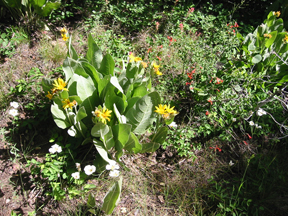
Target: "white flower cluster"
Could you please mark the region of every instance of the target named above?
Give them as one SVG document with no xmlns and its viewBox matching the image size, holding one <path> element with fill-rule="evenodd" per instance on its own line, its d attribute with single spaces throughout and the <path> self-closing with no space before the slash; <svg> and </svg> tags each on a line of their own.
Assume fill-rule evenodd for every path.
<svg viewBox="0 0 288 216">
<path fill-rule="evenodd" d="M 62 151 L 62 147 L 57 144 L 54 144 L 54 146 L 53 144 L 49 150 L 50 153 L 55 154 L 57 151 L 57 153 L 61 153 Z"/>
<path fill-rule="evenodd" d="M 256 128 L 261 129 L 262 127 L 263 126 L 258 126 L 260 125 L 254 123 L 253 121 L 249 121 L 249 125 L 251 126 L 255 126 Z"/>
<path fill-rule="evenodd" d="M 173 122 L 168 125 L 169 127 L 173 128 L 177 128 L 178 124 L 177 126 L 176 122 L 173 121 Z"/>
<path fill-rule="evenodd" d="M 10 102 L 10 106 L 13 107 L 13 108 L 9 110 L 9 114 L 13 116 L 14 117 L 19 115 L 17 108 L 19 107 L 19 103 L 14 101 L 15 102 Z"/>
<path fill-rule="evenodd" d="M 84 167 L 84 171 L 86 175 L 90 175 L 94 173 L 96 171 L 96 167 L 93 165 L 87 165 Z"/>
<path fill-rule="evenodd" d="M 256 113 L 258 116 L 266 115 L 268 113 L 266 111 L 261 108 L 260 107 Z"/>
<path fill-rule="evenodd" d="M 84 171 L 86 175 L 90 175 L 94 173 L 96 171 L 96 167 L 93 165 L 87 165 L 84 167 Z M 75 179 L 80 179 L 80 175 L 81 167 L 80 163 L 77 163 L 75 164 L 78 171 L 79 172 L 75 172 L 70 175 Z"/>
<path fill-rule="evenodd" d="M 120 173 L 119 169 L 118 171 L 119 167 L 119 165 L 115 162 L 117 161 L 110 161 L 108 165 L 106 165 L 106 170 L 110 170 L 109 176 L 114 177 L 118 177 Z"/>
</svg>

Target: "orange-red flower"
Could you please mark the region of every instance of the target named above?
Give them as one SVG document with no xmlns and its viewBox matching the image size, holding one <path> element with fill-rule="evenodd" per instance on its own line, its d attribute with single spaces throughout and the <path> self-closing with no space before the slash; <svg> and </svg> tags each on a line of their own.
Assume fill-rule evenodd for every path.
<svg viewBox="0 0 288 216">
<path fill-rule="evenodd" d="M 207 100 L 212 106 L 213 102 L 210 97 L 209 100 Z"/>
<path fill-rule="evenodd" d="M 216 78 L 216 84 L 220 84 L 223 83 L 223 80 L 222 80 L 217 77 Z"/>
</svg>

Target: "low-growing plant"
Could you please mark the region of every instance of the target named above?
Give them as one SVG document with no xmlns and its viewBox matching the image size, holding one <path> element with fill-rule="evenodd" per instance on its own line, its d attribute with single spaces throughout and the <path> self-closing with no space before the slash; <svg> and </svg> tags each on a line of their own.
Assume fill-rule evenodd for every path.
<svg viewBox="0 0 288 216">
<path fill-rule="evenodd" d="M 115 71 L 115 63 L 110 54 L 103 55 L 90 34 L 88 40 L 88 50 L 85 58 L 79 58 L 71 44 L 71 37 L 68 44 L 69 57 L 63 62 L 63 69 L 65 76 L 65 81 L 60 78 L 54 80 L 44 79 L 42 85 L 47 97 L 53 101 L 51 112 L 58 128 L 67 129 L 69 136 L 73 137 L 70 143 L 56 143 L 49 150 L 52 155 L 48 154 L 44 163 L 40 163 L 36 161 L 31 161 L 36 167 L 41 168 L 41 175 L 45 178 L 49 178 L 53 196 L 56 200 L 64 198 L 64 189 L 58 180 L 58 174 L 68 180 L 68 184 L 73 182 L 81 184 L 96 171 L 100 175 L 110 169 L 109 175 L 118 179 L 105 196 L 101 209 L 108 214 L 112 212 L 120 197 L 122 180 L 119 169 L 119 165 L 127 169 L 121 161 L 121 157 L 125 152 L 131 154 L 155 151 L 164 142 L 168 128 L 164 124 L 170 124 L 178 113 L 169 105 L 162 105 L 159 94 L 152 90 L 151 80 L 157 72 L 153 66 L 148 68 L 146 64 L 139 58 L 130 53 L 128 64 L 123 60 L 120 70 Z M 75 167 L 73 174 L 68 168 L 68 163 L 74 163 L 78 167 L 83 164 L 85 173 Z M 68 194 L 73 197 L 81 192 L 70 189 Z M 155 122 L 155 127 L 148 133 L 146 132 Z"/>
</svg>

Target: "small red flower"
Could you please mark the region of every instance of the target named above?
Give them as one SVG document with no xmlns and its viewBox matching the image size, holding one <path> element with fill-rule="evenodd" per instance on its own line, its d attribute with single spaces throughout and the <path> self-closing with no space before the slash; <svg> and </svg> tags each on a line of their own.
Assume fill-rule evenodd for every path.
<svg viewBox="0 0 288 216">
<path fill-rule="evenodd" d="M 190 8 L 188 11 L 188 13 L 193 13 L 195 9 L 196 8 Z"/>
<path fill-rule="evenodd" d="M 171 42 L 173 42 L 173 38 L 171 36 L 167 36 L 168 40 Z"/>
<path fill-rule="evenodd" d="M 158 48 L 163 48 L 163 45 L 159 45 L 161 46 L 158 46 Z"/>
<path fill-rule="evenodd" d="M 249 144 L 245 141 L 243 141 L 245 145 L 247 145 Z"/>
<path fill-rule="evenodd" d="M 159 28 L 160 23 L 158 22 L 156 22 L 156 30 L 160 29 Z"/>
<path fill-rule="evenodd" d="M 229 26 L 231 24 L 229 23 L 226 25 Z"/>
<path fill-rule="evenodd" d="M 216 84 L 220 84 L 223 83 L 223 80 L 222 80 L 217 77 L 216 78 Z"/>
<path fill-rule="evenodd" d="M 206 111 L 205 115 L 208 116 L 210 114 L 209 111 Z M 211 148 L 211 147 L 210 146 L 210 148 Z"/>
<path fill-rule="evenodd" d="M 212 106 L 213 103 L 211 99 L 210 97 L 209 100 L 207 100 Z"/>
<path fill-rule="evenodd" d="M 157 56 L 158 60 L 161 61 L 162 59 L 161 58 Z"/>
<path fill-rule="evenodd" d="M 233 28 L 233 33 L 235 33 L 235 30 Z"/>
<path fill-rule="evenodd" d="M 234 27 L 238 28 L 239 26 L 237 22 L 235 22 Z"/>
<path fill-rule="evenodd" d="M 151 52 L 152 51 L 152 47 L 150 47 L 147 51 L 147 53 Z"/>
<path fill-rule="evenodd" d="M 184 26 L 181 22 L 179 25 L 180 30 L 183 31 Z"/>
<path fill-rule="evenodd" d="M 253 138 L 247 133 L 248 138 L 251 139 Z"/>
<path fill-rule="evenodd" d="M 209 82 L 210 84 L 213 80 L 213 76 L 212 78 Z"/>
<path fill-rule="evenodd" d="M 223 150 L 219 148 L 217 144 L 216 147 L 209 147 L 210 149 L 214 149 L 215 151 L 218 150 L 220 152 Z"/>
<path fill-rule="evenodd" d="M 235 26 L 231 25 L 230 28 L 233 28 Z"/>
<path fill-rule="evenodd" d="M 186 86 L 191 84 L 192 83 L 186 82 Z"/>
</svg>

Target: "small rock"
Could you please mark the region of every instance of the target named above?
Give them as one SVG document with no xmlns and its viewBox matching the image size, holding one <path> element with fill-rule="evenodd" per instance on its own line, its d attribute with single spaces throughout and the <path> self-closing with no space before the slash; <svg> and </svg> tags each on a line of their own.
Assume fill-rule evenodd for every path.
<svg viewBox="0 0 288 216">
<path fill-rule="evenodd" d="M 8 204 L 11 200 L 10 199 L 6 199 L 6 204 Z"/>
</svg>

